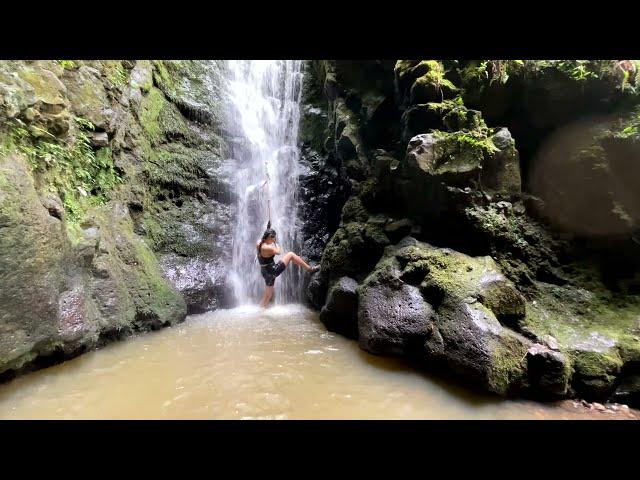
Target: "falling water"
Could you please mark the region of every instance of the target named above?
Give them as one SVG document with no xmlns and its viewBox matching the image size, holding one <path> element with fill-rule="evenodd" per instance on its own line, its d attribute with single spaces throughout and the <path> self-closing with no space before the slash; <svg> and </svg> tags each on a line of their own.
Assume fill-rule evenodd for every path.
<svg viewBox="0 0 640 480">
<path fill-rule="evenodd" d="M 297 146 L 302 78 L 302 61 L 285 60 L 277 61 L 239 61 L 227 61 L 230 105 L 228 116 L 228 130 L 230 134 L 230 150 L 236 166 L 237 219 L 234 227 L 232 261 L 230 280 L 237 304 L 257 303 L 264 290 L 264 282 L 256 262 L 256 244 L 266 227 L 270 212 L 272 226 L 277 232 L 277 241 L 284 251 L 299 251 L 301 243 L 297 219 L 298 163 L 298 150 Z M 301 271 L 299 267 L 291 265 L 276 281 L 275 303 L 281 304 L 301 301 Z"/>
</svg>

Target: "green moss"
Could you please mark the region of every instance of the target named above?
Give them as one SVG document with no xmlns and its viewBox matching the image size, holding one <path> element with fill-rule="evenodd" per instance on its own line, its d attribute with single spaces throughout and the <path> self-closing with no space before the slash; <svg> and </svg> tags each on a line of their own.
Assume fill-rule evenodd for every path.
<svg viewBox="0 0 640 480">
<path fill-rule="evenodd" d="M 153 253 L 141 238 L 134 234 L 132 222 L 128 216 L 117 216 L 117 208 L 101 207 L 93 211 L 93 217 L 102 231 L 101 247 L 106 249 L 110 253 L 100 257 L 119 289 L 119 297 L 122 304 L 119 309 L 118 322 L 124 326 L 132 324 L 140 328 L 147 328 L 150 321 L 159 321 L 163 323 L 171 323 L 183 319 L 186 314 L 186 306 L 182 297 L 168 283 L 163 274 Z"/>
<path fill-rule="evenodd" d="M 543 339 L 551 336 L 557 341 L 560 348 L 570 359 L 574 366 L 575 376 L 573 383 L 582 391 L 591 394 L 604 394 L 610 388 L 623 365 L 628 362 L 637 362 L 640 358 L 640 333 L 637 320 L 640 309 L 640 299 L 636 296 L 627 295 L 622 298 L 618 298 L 602 286 L 592 280 L 588 290 L 576 288 L 569 285 L 563 286 L 539 284 L 536 293 L 527 304 L 527 313 L 522 325 L 526 330 Z"/>
<path fill-rule="evenodd" d="M 364 206 L 359 196 L 351 196 L 345 203 L 342 210 L 342 221 L 346 223 L 351 222 L 365 222 L 369 216 L 368 212 Z"/>
<path fill-rule="evenodd" d="M 161 108 L 157 119 L 158 125 L 162 133 L 168 138 L 174 140 L 181 139 L 184 143 L 197 144 L 197 139 L 185 122 L 184 118 L 173 104 L 167 103 Z"/>
<path fill-rule="evenodd" d="M 497 273 L 497 265 L 488 257 L 473 258 L 451 250 L 431 249 L 426 250 L 418 246 L 412 246 L 402 250 L 397 256 L 406 261 L 415 262 L 423 259 L 429 265 L 429 281 L 434 283 L 440 290 L 457 299 L 464 299 L 475 293 L 476 286 L 480 283 L 481 277 Z"/>
<path fill-rule="evenodd" d="M 140 113 L 140 123 L 146 133 L 152 142 L 153 143 L 159 143 L 162 136 L 162 129 L 159 121 L 160 113 L 167 103 L 163 93 L 158 88 L 153 88 L 142 98 Z"/>
<path fill-rule="evenodd" d="M 144 288 L 135 289 L 134 301 L 138 314 L 147 317 L 158 318 L 167 321 L 171 320 L 177 308 L 182 307 L 186 315 L 186 307 L 182 298 L 167 282 L 163 277 L 155 257 L 149 248 L 141 240 L 132 239 L 139 267 L 132 272 L 137 277 L 136 283 Z"/>
<path fill-rule="evenodd" d="M 205 182 L 206 174 L 199 161 L 199 156 L 210 154 L 210 152 L 192 150 L 178 145 L 174 145 L 157 151 L 147 159 L 144 170 L 149 183 L 158 186 L 186 193 L 192 193 L 205 190 L 207 186 Z"/>
<path fill-rule="evenodd" d="M 445 140 L 444 147 L 448 150 L 456 150 L 470 154 L 475 157 L 482 158 L 486 155 L 490 155 L 498 151 L 487 131 L 478 130 L 468 131 L 444 132 L 434 129 L 433 134 L 437 137 Z"/>
<path fill-rule="evenodd" d="M 153 75 L 156 83 L 165 93 L 174 92 L 179 89 L 179 86 L 175 80 L 174 69 L 181 64 L 175 62 L 160 60 L 158 61 L 153 61 L 154 68 Z"/>
<path fill-rule="evenodd" d="M 58 60 L 57 62 L 66 70 L 73 70 L 77 68 L 77 64 L 72 60 Z"/>
<path fill-rule="evenodd" d="M 491 370 L 488 377 L 488 381 L 490 389 L 495 392 L 503 395 L 507 394 L 512 387 L 519 384 L 523 377 L 526 370 L 526 363 L 525 359 L 527 352 L 527 345 L 515 337 L 511 337 L 505 335 L 497 342 L 495 342 L 491 356 Z"/>
<path fill-rule="evenodd" d="M 28 68 L 24 68 L 17 72 L 19 76 L 33 87 L 36 97 L 43 102 L 52 105 L 64 105 L 65 100 L 61 93 L 62 83 L 51 73 L 45 75 L 43 70 L 39 70 Z"/>
<path fill-rule="evenodd" d="M 622 360 L 617 352 L 614 350 L 605 352 L 583 351 L 573 351 L 572 355 L 575 374 L 588 378 L 600 378 L 605 382 L 610 383 L 614 381 L 615 377 L 619 372 L 623 364 Z"/>
</svg>

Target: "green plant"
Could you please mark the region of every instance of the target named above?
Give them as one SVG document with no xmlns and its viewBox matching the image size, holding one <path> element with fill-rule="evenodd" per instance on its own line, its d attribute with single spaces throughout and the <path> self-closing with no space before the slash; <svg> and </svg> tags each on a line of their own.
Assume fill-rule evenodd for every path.
<svg viewBox="0 0 640 480">
<path fill-rule="evenodd" d="M 128 74 L 126 70 L 121 63 L 117 63 L 113 68 L 109 69 L 109 73 L 107 75 L 107 79 L 113 87 L 121 87 L 125 86 L 128 80 Z"/>
<path fill-rule="evenodd" d="M 76 64 L 73 60 L 58 60 L 57 62 L 65 69 L 72 69 L 76 68 L 77 65 Z"/>
<path fill-rule="evenodd" d="M 42 177 L 49 190 L 57 192 L 62 199 L 70 220 L 75 221 L 81 218 L 87 206 L 105 203 L 106 193 L 120 183 L 121 179 L 114 166 L 110 149 L 106 148 L 94 151 L 89 134 L 95 127 L 90 121 L 76 116 L 73 128 L 73 135 L 69 141 L 62 141 L 44 130 L 38 128 L 30 127 L 39 130 L 40 134 L 35 139 L 21 120 L 15 120 L 10 126 L 8 141 L 11 147 L 25 155 L 34 172 Z"/>
<path fill-rule="evenodd" d="M 600 76 L 597 72 L 598 66 L 595 62 L 587 60 L 561 60 L 556 63 L 557 68 L 567 74 L 573 79 L 577 81 L 584 81 L 590 78 L 596 78 Z"/>
</svg>

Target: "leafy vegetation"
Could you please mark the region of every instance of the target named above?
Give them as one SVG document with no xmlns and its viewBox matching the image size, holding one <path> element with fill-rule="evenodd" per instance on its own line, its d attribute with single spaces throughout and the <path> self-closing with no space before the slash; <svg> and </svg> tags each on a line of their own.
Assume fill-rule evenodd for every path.
<svg viewBox="0 0 640 480">
<path fill-rule="evenodd" d="M 58 60 L 58 63 L 65 69 L 70 69 L 68 70 L 75 69 L 77 65 L 73 60 L 72 60 Z"/>
<path fill-rule="evenodd" d="M 34 126 L 28 127 L 37 130 L 41 136 L 34 138 L 24 123 L 17 119 L 12 122 L 4 149 L 8 151 L 14 149 L 26 156 L 34 172 L 42 177 L 48 185 L 48 189 L 59 194 L 71 221 L 78 221 L 83 215 L 87 205 L 104 204 L 108 192 L 122 181 L 114 166 L 109 148 L 103 148 L 95 152 L 88 134 L 95 129 L 93 123 L 77 116 L 74 120 L 73 137 L 68 141 L 61 141 L 45 130 Z"/>
<path fill-rule="evenodd" d="M 127 84 L 129 76 L 127 71 L 124 67 L 121 62 L 116 62 L 112 67 L 108 69 L 107 78 L 112 87 L 117 88 L 122 88 Z"/>
</svg>

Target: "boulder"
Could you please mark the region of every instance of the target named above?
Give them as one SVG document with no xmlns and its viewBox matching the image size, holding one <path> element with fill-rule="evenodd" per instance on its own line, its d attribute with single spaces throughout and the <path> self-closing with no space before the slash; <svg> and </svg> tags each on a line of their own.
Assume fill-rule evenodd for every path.
<svg viewBox="0 0 640 480">
<path fill-rule="evenodd" d="M 527 365 L 525 358 L 531 342 L 515 331 L 501 324 L 497 317 L 513 316 L 517 317 L 523 313 L 519 303 L 517 308 L 510 302 L 502 302 L 495 299 L 511 298 L 514 287 L 501 273 L 494 261 L 488 257 L 471 257 L 449 249 L 437 248 L 407 236 L 396 245 L 387 247 L 383 257 L 359 288 L 358 325 L 361 348 L 376 353 L 422 355 L 428 360 L 444 364 L 451 370 L 503 396 L 527 387 Z"/>
<path fill-rule="evenodd" d="M 357 339 L 358 335 L 357 320 L 358 305 L 357 282 L 353 279 L 345 276 L 338 279 L 338 281 L 330 288 L 326 303 L 322 308 L 319 317 L 328 330 L 336 332 L 351 338 Z"/>
<path fill-rule="evenodd" d="M 565 395 L 568 391 L 572 371 L 570 362 L 565 354 L 552 350 L 543 345 L 535 344 L 527 351 L 527 362 L 529 381 L 531 386 L 536 392 L 546 396 L 553 396 L 560 397 Z"/>
<path fill-rule="evenodd" d="M 359 345 L 366 351 L 376 354 L 405 355 L 415 355 L 421 352 L 428 335 L 433 328 L 434 312 L 431 306 L 424 300 L 417 287 L 409 285 L 401 285 L 397 288 L 383 284 L 368 284 L 362 289 L 358 309 L 358 323 Z"/>
</svg>

